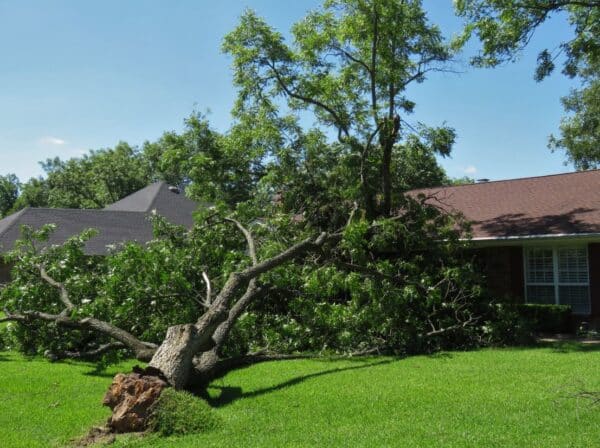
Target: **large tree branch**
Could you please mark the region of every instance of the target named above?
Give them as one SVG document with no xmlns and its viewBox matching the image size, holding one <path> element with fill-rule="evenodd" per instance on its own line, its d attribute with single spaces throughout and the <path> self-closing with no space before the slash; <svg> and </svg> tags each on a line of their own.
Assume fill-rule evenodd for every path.
<svg viewBox="0 0 600 448">
<path fill-rule="evenodd" d="M 215 347 L 214 334 L 220 325 L 227 320 L 229 313 L 228 308 L 239 287 L 255 279 L 261 275 L 281 265 L 290 260 L 312 251 L 318 251 L 326 242 L 340 240 L 341 233 L 331 234 L 323 233 L 316 238 L 308 238 L 294 245 L 270 258 L 238 272 L 231 273 L 209 309 L 193 324 L 187 324 L 170 327 L 164 340 L 151 359 L 150 366 L 161 371 L 174 388 L 185 388 L 192 374 L 194 358 L 201 352 L 209 352 Z"/>
<path fill-rule="evenodd" d="M 429 321 L 431 328 L 433 329 L 425 334 L 426 337 L 431 337 L 465 328 L 474 324 L 479 320 L 479 317 L 469 316 L 469 318 L 463 321 L 456 324 L 450 325 L 452 326 L 436 328 L 434 324 L 430 321 Z"/>
<path fill-rule="evenodd" d="M 119 349 L 126 348 L 124 344 L 120 342 L 108 342 L 110 343 L 103 344 L 93 349 L 78 351 L 72 351 L 68 350 L 56 353 L 52 352 L 45 353 L 45 356 L 51 358 L 51 360 L 68 359 L 94 359 L 103 354 Z"/>
<path fill-rule="evenodd" d="M 241 232 L 246 240 L 248 247 L 249 254 L 253 265 L 256 265 L 258 262 L 256 251 L 256 246 L 252 235 L 249 230 L 245 227 L 237 220 L 230 217 L 226 217 L 225 220 L 235 224 L 236 226 Z"/>
<path fill-rule="evenodd" d="M 91 330 L 108 336 L 124 345 L 133 351 L 137 359 L 144 361 L 149 361 L 157 348 L 156 344 L 145 342 L 140 340 L 128 332 L 109 323 L 90 317 L 79 319 L 71 318 L 61 314 L 54 314 L 37 311 L 26 311 L 15 313 L 5 309 L 5 317 L 0 320 L 0 322 L 14 321 L 26 324 L 37 320 L 51 322 L 63 327 L 84 330 Z"/>
<path fill-rule="evenodd" d="M 60 314 L 66 314 L 74 309 L 74 306 L 70 299 L 69 294 L 66 288 L 63 283 L 57 281 L 50 277 L 45 269 L 43 265 L 39 265 L 39 269 L 40 273 L 42 279 L 55 288 L 59 289 L 60 293 L 60 298 L 65 306 L 65 310 Z"/>
<path fill-rule="evenodd" d="M 239 317 L 250 303 L 257 297 L 265 292 L 265 288 L 258 288 L 256 278 L 252 278 L 249 282 L 245 292 L 239 300 L 231 307 L 227 318 L 215 331 L 213 338 L 215 345 L 213 349 L 215 357 L 217 356 L 230 331 Z M 251 260 L 254 267 L 258 264 L 258 258 L 256 252 L 256 246 L 253 238 L 251 232 L 238 221 L 232 218 L 225 219 L 235 224 L 242 233 L 246 239 Z"/>
<path fill-rule="evenodd" d="M 218 307 L 226 307 L 236 291 L 242 284 L 247 282 L 307 252 L 322 247 L 326 241 L 341 238 L 341 234 L 328 234 L 324 232 L 316 238 L 307 238 L 272 257 L 256 264 L 241 271 L 231 273 L 223 287 L 212 305 Z"/>
</svg>

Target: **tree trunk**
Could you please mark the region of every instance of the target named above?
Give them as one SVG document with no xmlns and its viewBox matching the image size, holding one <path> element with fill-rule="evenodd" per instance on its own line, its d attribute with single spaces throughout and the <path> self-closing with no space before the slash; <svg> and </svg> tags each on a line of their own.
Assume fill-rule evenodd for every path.
<svg viewBox="0 0 600 448">
<path fill-rule="evenodd" d="M 385 217 L 390 216 L 391 212 L 392 204 L 392 191 L 391 168 L 392 144 L 386 144 L 383 149 L 382 172 L 383 206 L 382 212 Z"/>
<path fill-rule="evenodd" d="M 143 378 L 116 376 L 113 382 L 107 402 L 114 403 L 136 403 L 141 400 L 145 403 L 143 395 L 146 383 L 156 377 L 176 389 L 188 389 L 198 384 L 206 385 L 214 378 L 236 366 L 270 359 L 266 355 L 243 357 L 232 360 L 219 360 L 219 348 L 228 335 L 231 328 L 245 307 L 265 290 L 256 286 L 256 277 L 292 259 L 319 250 L 326 242 L 339 241 L 342 233 L 330 234 L 322 233 L 316 238 L 308 238 L 290 247 L 269 259 L 259 263 L 255 259 L 252 266 L 242 271 L 232 273 L 208 310 L 194 323 L 173 326 L 168 329 L 164 340 L 154 353 L 148 367 L 142 371 Z M 244 284 L 248 286 L 245 292 L 232 307 L 232 299 Z M 124 414 L 129 420 L 138 422 L 130 428 L 140 427 L 137 414 L 132 417 L 128 407 Z M 124 379 L 135 386 L 125 388 L 121 387 Z M 248 244 L 253 248 L 253 241 Z"/>
<path fill-rule="evenodd" d="M 194 324 L 187 324 L 170 327 L 164 340 L 150 361 L 149 366 L 159 370 L 173 387 L 177 389 L 183 389 L 187 387 L 193 368 L 193 359 L 199 353 L 208 351 L 214 347 L 213 335 L 218 326 L 227 318 L 228 314 L 224 306 L 214 305 Z"/>
</svg>

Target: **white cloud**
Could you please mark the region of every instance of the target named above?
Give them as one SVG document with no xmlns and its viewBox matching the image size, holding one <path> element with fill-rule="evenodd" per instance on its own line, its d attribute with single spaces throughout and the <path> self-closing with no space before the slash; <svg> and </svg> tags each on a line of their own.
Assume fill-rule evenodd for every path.
<svg viewBox="0 0 600 448">
<path fill-rule="evenodd" d="M 67 142 L 63 139 L 51 136 L 46 136 L 39 139 L 39 143 L 46 145 L 53 145 L 58 146 L 66 144 Z"/>
<path fill-rule="evenodd" d="M 465 168 L 464 169 L 464 173 L 470 175 L 477 173 L 477 169 L 474 165 L 470 165 Z"/>
</svg>

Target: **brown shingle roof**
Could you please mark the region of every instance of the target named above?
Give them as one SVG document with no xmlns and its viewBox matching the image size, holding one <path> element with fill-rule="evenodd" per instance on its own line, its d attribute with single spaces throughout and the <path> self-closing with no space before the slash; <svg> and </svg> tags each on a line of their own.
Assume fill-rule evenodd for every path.
<svg viewBox="0 0 600 448">
<path fill-rule="evenodd" d="M 501 181 L 497 181 L 458 186 L 423 189 L 410 191 L 411 195 L 423 194 L 431 197 L 428 201 L 450 211 L 460 211 L 471 222 L 474 239 L 488 239 L 531 236 L 600 233 L 600 170 L 587 171 Z"/>
</svg>

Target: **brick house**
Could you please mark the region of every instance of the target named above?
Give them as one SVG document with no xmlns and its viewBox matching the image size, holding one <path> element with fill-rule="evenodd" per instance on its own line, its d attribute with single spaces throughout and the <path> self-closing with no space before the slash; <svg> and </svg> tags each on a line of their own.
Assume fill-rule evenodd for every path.
<svg viewBox="0 0 600 448">
<path fill-rule="evenodd" d="M 462 213 L 472 224 L 472 246 L 483 266 L 490 290 L 499 298 L 520 302 L 569 304 L 576 315 L 600 322 L 600 170 L 456 186 L 413 190 L 410 195 L 425 195 L 429 202 L 449 211 Z M 108 246 L 128 241 L 146 242 L 152 238 L 152 227 L 147 217 L 154 211 L 174 223 L 190 227 L 193 222 L 193 213 L 199 205 L 163 182 L 157 182 L 101 210 L 27 208 L 0 220 L 0 252 L 10 250 L 19 236 L 20 226 L 26 224 L 35 228 L 47 223 L 56 223 L 57 229 L 50 238 L 49 244 L 57 244 L 87 228 L 96 228 L 100 233 L 86 244 L 86 253 L 97 255 L 106 253 Z M 8 279 L 8 267 L 0 263 L 0 283 Z"/>
<path fill-rule="evenodd" d="M 472 225 L 472 246 L 482 263 L 490 290 L 500 298 L 521 302 L 571 305 L 573 313 L 584 319 L 600 320 L 600 170 L 589 171 L 491 182 L 481 182 L 467 185 L 414 190 L 411 194 L 424 194 L 429 202 L 449 211 L 462 213 Z"/>
<path fill-rule="evenodd" d="M 67 209 L 45 208 L 26 208 L 0 220 L 0 253 L 13 249 L 16 240 L 20 237 L 20 229 L 23 224 L 39 229 L 43 224 L 54 223 L 57 229 L 51 235 L 47 244 L 58 244 L 88 228 L 98 229 L 98 234 L 87 242 L 85 250 L 88 255 L 101 255 L 107 253 L 109 246 L 131 241 L 145 243 L 153 238 L 152 224 L 148 218 L 152 213 L 164 216 L 170 223 L 191 227 L 193 223 L 193 213 L 200 204 L 189 199 L 176 188 L 171 187 L 164 182 L 156 182 L 102 209 Z M 0 260 L 0 284 L 9 280 L 10 268 Z"/>
</svg>

